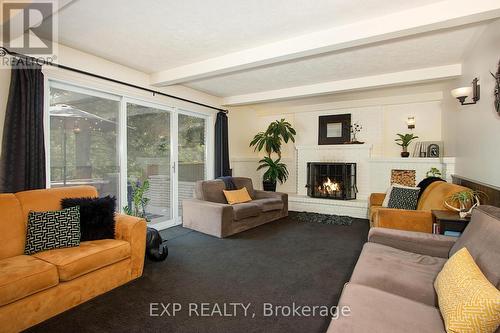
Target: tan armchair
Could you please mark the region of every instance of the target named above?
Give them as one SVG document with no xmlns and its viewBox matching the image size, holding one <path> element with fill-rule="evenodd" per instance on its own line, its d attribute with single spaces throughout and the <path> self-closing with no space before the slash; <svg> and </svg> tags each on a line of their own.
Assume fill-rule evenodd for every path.
<svg viewBox="0 0 500 333">
<path fill-rule="evenodd" d="M 432 226 L 433 222 L 431 210 L 446 210 L 444 203 L 445 199 L 454 193 L 465 190 L 468 188 L 445 182 L 438 181 L 433 183 L 426 188 L 420 199 L 416 211 L 387 208 L 381 207 L 386 193 L 372 193 L 369 200 L 370 210 L 369 214 L 370 218 L 370 226 L 411 231 L 416 231 L 432 233 Z"/>
</svg>

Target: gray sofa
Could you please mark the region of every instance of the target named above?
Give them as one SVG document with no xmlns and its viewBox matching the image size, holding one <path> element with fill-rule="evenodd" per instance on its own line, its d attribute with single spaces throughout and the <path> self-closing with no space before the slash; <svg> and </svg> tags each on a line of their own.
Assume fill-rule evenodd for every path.
<svg viewBox="0 0 500 333">
<path fill-rule="evenodd" d="M 500 289 L 500 208 L 489 206 L 481 206 L 474 210 L 470 224 L 459 239 L 455 238 L 424 233 L 381 228 L 372 228 L 369 233 L 368 241 L 364 246 L 350 280 L 345 286 L 339 302 L 339 308 L 349 305 L 350 315 L 333 319 L 327 333 L 344 332 L 409 332 L 428 333 L 445 332 L 444 324 L 437 304 L 437 297 L 432 284 L 448 258 L 462 248 L 466 247 L 484 274 L 493 285 Z M 500 328 L 495 332 L 500 333 Z"/>
<path fill-rule="evenodd" d="M 183 200 L 183 226 L 197 231 L 221 238 L 229 236 L 272 221 L 288 216 L 288 197 L 286 193 L 260 191 L 253 188 L 252 180 L 250 178 L 238 177 L 233 177 L 233 181 L 238 190 L 245 187 L 253 200 L 250 202 L 231 205 L 227 204 L 223 191 L 226 187 L 222 180 L 197 181 L 195 188 L 195 198 L 191 199 Z"/>
</svg>

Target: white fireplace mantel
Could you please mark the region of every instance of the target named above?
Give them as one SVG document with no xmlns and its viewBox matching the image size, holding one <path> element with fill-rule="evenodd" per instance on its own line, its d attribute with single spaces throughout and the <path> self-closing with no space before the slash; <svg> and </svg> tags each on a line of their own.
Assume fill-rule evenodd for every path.
<svg viewBox="0 0 500 333">
<path fill-rule="evenodd" d="M 369 182 L 368 178 L 369 170 L 369 166 L 368 162 L 371 157 L 372 144 L 344 144 L 342 145 L 326 145 L 296 146 L 297 156 L 297 195 L 306 195 L 307 191 L 306 187 L 307 181 L 307 162 L 333 162 L 342 163 L 349 162 L 356 163 L 357 182 L 357 186 L 359 190 L 358 197 L 365 200 L 369 195 Z"/>
<path fill-rule="evenodd" d="M 372 150 L 373 145 L 364 143 L 366 144 L 350 144 L 328 145 L 303 145 L 295 146 L 295 147 L 297 151 L 308 150 L 368 150 Z"/>
<path fill-rule="evenodd" d="M 360 217 L 367 217 L 367 199 L 372 192 L 385 192 L 390 184 L 391 171 L 395 169 L 415 170 L 417 183 L 426 176 L 426 172 L 433 167 L 438 168 L 447 180 L 454 173 L 455 163 L 455 157 L 433 158 L 412 158 L 372 156 L 373 144 L 366 144 L 324 145 L 296 145 L 296 193 L 290 197 L 290 206 L 292 210 L 305 210 L 326 213 L 342 214 Z M 348 162 L 357 163 L 356 174 L 358 191 L 357 200 L 344 202 L 335 200 L 320 199 L 307 197 L 307 162 L 321 162 L 344 163 Z"/>
</svg>

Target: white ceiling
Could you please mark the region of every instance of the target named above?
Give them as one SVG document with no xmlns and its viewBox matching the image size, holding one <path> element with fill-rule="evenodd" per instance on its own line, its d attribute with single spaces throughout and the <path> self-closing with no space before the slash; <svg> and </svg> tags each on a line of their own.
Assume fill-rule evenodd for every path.
<svg viewBox="0 0 500 333">
<path fill-rule="evenodd" d="M 460 63 L 466 49 L 475 34 L 482 26 L 475 25 L 463 28 L 444 31 L 361 47 L 286 63 L 279 64 L 222 76 L 191 82 L 185 85 L 215 95 L 223 97 L 305 85 L 329 81 L 335 81 L 359 77 L 416 69 L 426 67 L 446 65 Z"/>
<path fill-rule="evenodd" d="M 394 22 L 393 29 L 413 19 L 405 10 L 421 11 L 420 18 L 429 15 L 429 22 L 435 22 L 435 28 L 424 29 L 427 23 L 422 23 L 424 33 L 410 35 L 413 31 L 406 34 L 387 36 L 373 41 L 342 47 L 331 53 L 316 52 L 288 58 L 295 60 L 269 62 L 264 66 L 260 64 L 218 72 L 214 70 L 196 78 L 187 76 L 181 81 L 183 85 L 221 97 L 250 94 L 287 88 L 409 70 L 461 63 L 465 52 L 476 36 L 485 27 L 485 20 L 500 16 L 500 4 L 492 10 L 491 0 L 479 0 L 475 7 L 490 13 L 488 18 L 468 20 L 467 15 L 476 15 L 467 0 L 271 0 L 186 0 L 182 1 L 162 0 L 74 0 L 59 12 L 59 43 L 66 45 L 150 74 L 174 71 L 213 59 L 223 59 L 226 54 L 238 59 L 240 52 L 301 36 L 312 36 L 317 32 L 339 27 L 348 33 L 361 21 L 370 32 L 372 19 L 386 22 L 386 15 L 399 15 L 399 22 Z M 465 17 L 461 23 L 447 25 L 451 20 L 443 16 L 440 21 L 437 11 L 429 13 L 427 6 L 443 6 L 460 2 L 453 14 Z M 343 33 L 333 33 L 329 36 L 339 36 Z M 359 38 L 354 30 L 353 39 Z M 465 25 L 471 22 L 483 22 Z"/>
<path fill-rule="evenodd" d="M 150 73 L 175 67 L 299 35 L 436 2 L 438 0 L 309 0 L 185 0 L 181 1 L 163 0 L 79 0 L 72 3 L 59 12 L 59 39 L 62 44 Z"/>
</svg>

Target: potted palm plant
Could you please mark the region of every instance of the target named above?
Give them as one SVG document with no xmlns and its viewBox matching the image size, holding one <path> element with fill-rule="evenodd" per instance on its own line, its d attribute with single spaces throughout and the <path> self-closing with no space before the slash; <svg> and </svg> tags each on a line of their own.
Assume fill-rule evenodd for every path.
<svg viewBox="0 0 500 333">
<path fill-rule="evenodd" d="M 280 162 L 280 158 L 274 161 L 269 157 L 265 157 L 259 161 L 259 165 L 257 169 L 258 170 L 265 168 L 267 168 L 263 176 L 263 187 L 265 191 L 276 191 L 277 180 L 282 184 L 287 180 L 289 173 L 286 165 Z"/>
<path fill-rule="evenodd" d="M 282 185 L 287 179 L 289 175 L 286 164 L 280 162 L 281 160 L 281 149 L 283 143 L 295 142 L 296 131 L 284 118 L 271 123 L 265 131 L 256 134 L 250 143 L 249 147 L 254 147 L 254 151 L 265 151 L 267 156 L 260 160 L 257 170 L 259 170 L 267 168 L 263 176 L 263 188 L 267 191 L 275 191 L 277 182 L 278 180 Z M 274 152 L 279 157 L 275 160 L 271 159 Z"/>
<path fill-rule="evenodd" d="M 401 146 L 402 148 L 401 157 L 407 158 L 410 154 L 408 151 L 408 147 L 412 140 L 419 138 L 413 134 L 407 134 L 409 133 L 406 134 L 398 134 L 396 135 L 400 138 L 395 139 L 397 145 Z"/>
<path fill-rule="evenodd" d="M 131 205 L 128 205 L 122 208 L 125 214 L 138 217 L 143 218 L 148 222 L 150 222 L 150 220 L 147 216 L 146 212 L 146 208 L 149 203 L 150 199 L 144 196 L 149 189 L 150 185 L 148 180 L 144 180 L 144 181 L 141 185 L 138 181 L 137 183 L 132 182 L 131 187 L 131 193 L 132 191 L 131 200 Z"/>
</svg>

